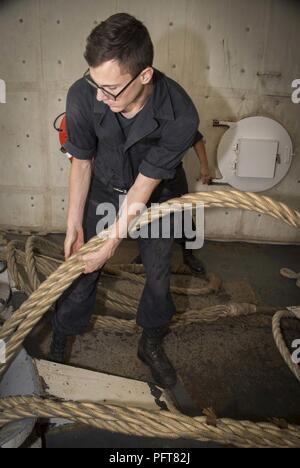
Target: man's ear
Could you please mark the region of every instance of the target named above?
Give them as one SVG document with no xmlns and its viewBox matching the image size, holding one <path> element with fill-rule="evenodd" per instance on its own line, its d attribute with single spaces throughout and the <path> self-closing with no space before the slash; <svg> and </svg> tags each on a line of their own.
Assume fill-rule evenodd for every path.
<svg viewBox="0 0 300 468">
<path fill-rule="evenodd" d="M 141 78 L 142 84 L 146 84 L 150 83 L 151 80 L 153 76 L 154 71 L 152 67 L 146 67 L 141 73 Z"/>
</svg>

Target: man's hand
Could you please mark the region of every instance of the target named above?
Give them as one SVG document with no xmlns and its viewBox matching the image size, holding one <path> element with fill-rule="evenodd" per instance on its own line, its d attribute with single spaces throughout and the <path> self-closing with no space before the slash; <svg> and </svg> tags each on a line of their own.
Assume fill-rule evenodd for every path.
<svg viewBox="0 0 300 468">
<path fill-rule="evenodd" d="M 201 166 L 199 179 L 197 180 L 202 180 L 200 181 L 204 184 L 209 184 L 210 180 L 211 182 L 211 177 L 210 175 L 208 166 Z"/>
<path fill-rule="evenodd" d="M 210 175 L 209 170 L 208 160 L 206 152 L 205 144 L 204 143 L 204 139 L 197 141 L 195 145 L 194 144 L 194 149 L 196 153 L 200 163 L 200 171 L 199 176 L 196 181 L 200 181 L 204 184 L 209 184 L 212 178 Z"/>
<path fill-rule="evenodd" d="M 96 252 L 84 255 L 79 259 L 85 262 L 85 268 L 84 272 L 85 274 L 94 272 L 101 269 L 108 260 L 113 256 L 118 245 L 121 241 L 114 239 L 108 239 L 102 247 Z"/>
<path fill-rule="evenodd" d="M 84 244 L 84 234 L 83 229 L 81 225 L 72 225 L 67 228 L 66 236 L 64 244 L 65 260 L 66 260 L 72 255 L 76 253 Z"/>
</svg>

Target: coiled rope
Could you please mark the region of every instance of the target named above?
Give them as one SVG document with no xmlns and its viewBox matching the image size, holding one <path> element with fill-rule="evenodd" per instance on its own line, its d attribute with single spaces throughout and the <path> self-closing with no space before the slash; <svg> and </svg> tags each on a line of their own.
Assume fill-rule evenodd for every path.
<svg viewBox="0 0 300 468">
<path fill-rule="evenodd" d="M 51 249 L 54 244 L 57 252 L 58 245 L 36 236 L 28 238 L 24 247 L 25 252 L 17 248 L 13 240 L 7 246 L 8 258 L 7 262 L 9 271 L 12 278 L 16 283 L 29 285 L 31 293 L 40 285 L 40 277 L 50 275 L 63 261 L 43 255 L 37 255 L 36 251 L 42 248 Z M 224 317 L 231 317 L 276 311 L 271 307 L 258 307 L 254 304 L 244 303 L 228 303 L 230 304 L 208 306 L 200 310 L 194 309 L 177 310 L 169 327 L 175 328 L 193 323 L 199 323 L 212 322 Z M 121 333 L 127 333 L 131 334 L 140 332 L 140 328 L 136 323 L 135 319 L 121 319 L 111 316 L 94 315 L 91 319 L 94 328 L 99 328 Z M 137 300 L 121 292 L 98 286 L 99 298 L 106 297 L 102 302 L 107 306 L 112 306 L 115 311 L 121 312 L 136 311 Z M 116 277 L 136 282 L 138 284 L 144 284 L 145 280 L 142 276 L 144 269 L 143 265 L 129 264 L 119 264 L 111 266 L 105 266 L 103 273 Z M 209 277 L 215 277 L 215 282 L 209 282 L 207 286 L 196 288 L 173 288 L 173 293 L 184 295 L 189 295 L 192 289 L 193 295 L 207 295 L 213 292 L 217 292 L 221 281 L 216 275 L 210 273 Z M 179 265 L 172 269 L 173 274 L 186 274 L 190 271 L 186 266 Z M 20 273 L 20 264 L 26 275 Z M 16 324 L 13 324 L 11 330 L 12 332 Z M 6 329 L 7 335 L 10 330 Z"/>
<path fill-rule="evenodd" d="M 58 417 L 88 425 L 98 428 L 120 433 L 139 436 L 173 438 L 186 438 L 201 441 L 213 441 L 223 444 L 230 444 L 240 447 L 259 447 L 263 448 L 282 447 L 300 447 L 300 432 L 298 426 L 290 425 L 286 428 L 280 428 L 272 423 L 255 423 L 248 421 L 236 421 L 227 418 L 217 419 L 217 426 L 209 425 L 205 416 L 191 418 L 181 414 L 164 411 L 151 412 L 146 410 L 133 407 L 124 407 L 105 404 L 96 404 L 88 402 L 61 402 L 35 397 L 11 397 L 0 400 L 0 425 L 12 421 L 26 418 L 39 417 L 47 418 Z"/>
<path fill-rule="evenodd" d="M 140 409 L 88 403 L 58 402 L 32 397 L 13 397 L 0 400 L 0 424 L 5 424 L 10 421 L 27 417 L 51 417 L 56 415 L 99 427 L 130 434 L 165 437 L 188 437 L 198 440 L 210 440 L 245 447 L 300 447 L 300 430 L 298 426 L 288 425 L 284 430 L 271 423 L 252 423 L 248 421 L 235 421 L 227 419 L 217 419 L 217 426 L 209 426 L 204 417 L 194 418 L 167 412 L 151 413 Z M 16 354 L 26 337 L 41 318 L 60 296 L 84 270 L 84 263 L 77 257 L 98 250 L 108 237 L 109 229 L 92 239 L 67 261 L 61 264 L 31 295 L 4 325 L 0 331 L 0 339 L 6 340 L 7 364 L 0 366 L 0 375 L 2 375 Z M 300 213 L 268 197 L 250 193 L 213 191 L 190 194 L 165 202 L 151 212 L 151 221 L 171 211 L 181 211 L 184 203 L 193 204 L 202 203 L 207 207 L 217 207 L 240 208 L 269 215 L 299 229 L 300 225 Z M 131 233 L 149 222 L 147 211 L 131 226 Z M 35 279 L 31 287 L 39 286 Z M 26 284 L 17 283 L 26 290 Z M 37 268 L 32 263 L 30 268 Z M 17 277 L 18 273 L 13 273 Z"/>
</svg>

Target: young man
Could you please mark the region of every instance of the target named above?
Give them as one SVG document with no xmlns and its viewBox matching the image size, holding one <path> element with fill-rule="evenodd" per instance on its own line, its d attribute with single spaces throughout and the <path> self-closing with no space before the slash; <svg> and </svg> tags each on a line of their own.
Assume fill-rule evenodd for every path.
<svg viewBox="0 0 300 468">
<path fill-rule="evenodd" d="M 200 170 L 198 179 L 204 184 L 210 184 L 211 179 L 205 145 L 204 142 L 203 136 L 198 130 L 193 146 L 195 152 L 200 163 Z M 205 268 L 200 260 L 194 256 L 192 249 L 187 249 L 186 244 L 187 240 L 191 242 L 194 239 L 187 239 L 183 236 L 180 238 L 176 238 L 176 242 L 181 246 L 183 255 L 183 261 L 190 269 L 191 273 L 197 276 L 205 276 L 206 273 Z M 66 153 L 64 146 L 68 138 L 66 126 L 66 119 L 65 113 L 58 116 L 55 121 L 54 126 L 59 132 L 59 137 L 61 145 L 61 150 L 65 155 Z M 140 253 L 132 262 L 134 264 L 143 264 Z M 64 115 L 59 128 L 56 127 L 56 121 L 63 115 Z M 197 230 L 192 218 L 192 228 L 194 232 Z M 69 160 L 72 161 L 72 156 L 67 153 Z M 182 231 L 184 233 L 184 225 Z"/>
<path fill-rule="evenodd" d="M 178 84 L 153 68 L 153 47 L 148 31 L 142 23 L 130 15 L 122 13 L 112 16 L 95 28 L 88 38 L 85 54 L 89 69 L 83 78 L 73 84 L 68 93 L 66 108 L 68 140 L 64 146 L 67 152 L 73 157 L 70 176 L 68 217 L 65 244 L 65 255 L 66 259 L 97 233 L 97 224 L 104 216 L 95 214 L 98 204 L 111 203 L 119 214 L 109 223 L 112 235 L 98 252 L 84 256 L 85 271 L 62 296 L 57 303 L 53 323 L 54 330 L 51 351 L 52 359 L 63 363 L 67 337 L 83 333 L 87 327 L 95 302 L 97 282 L 102 268 L 114 254 L 129 226 L 139 213 L 135 208 L 137 203 L 149 206 L 151 202 L 161 202 L 186 193 L 188 189 L 182 162 L 183 155 L 195 141 L 199 120 L 197 112 L 190 98 Z M 137 323 L 144 329 L 138 347 L 138 357 L 149 366 L 157 382 L 166 387 L 176 385 L 176 373 L 162 347 L 162 341 L 175 310 L 170 293 L 170 263 L 173 238 L 138 238 L 139 247 L 146 274 L 146 281 L 137 312 Z M 126 199 L 127 210 L 119 210 L 119 195 Z"/>
</svg>

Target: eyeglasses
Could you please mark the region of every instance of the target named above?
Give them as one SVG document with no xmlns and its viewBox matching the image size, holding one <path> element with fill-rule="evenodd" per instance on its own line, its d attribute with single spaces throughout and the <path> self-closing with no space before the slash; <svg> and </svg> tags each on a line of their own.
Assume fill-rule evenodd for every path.
<svg viewBox="0 0 300 468">
<path fill-rule="evenodd" d="M 88 70 L 84 73 L 84 77 L 87 82 L 92 86 L 98 90 L 102 90 L 100 91 L 107 97 L 115 101 L 117 100 L 117 99 L 130 85 L 140 74 L 142 72 L 140 72 L 128 83 L 123 87 L 117 95 L 115 95 L 106 90 L 104 87 L 100 86 L 95 82 L 93 80 L 90 75 L 89 70 Z"/>
</svg>

